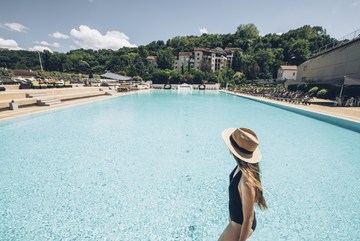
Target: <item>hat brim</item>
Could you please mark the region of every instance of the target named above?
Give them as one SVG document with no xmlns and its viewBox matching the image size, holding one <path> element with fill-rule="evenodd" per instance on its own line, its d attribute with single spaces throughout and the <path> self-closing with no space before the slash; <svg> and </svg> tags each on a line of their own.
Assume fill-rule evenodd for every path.
<svg viewBox="0 0 360 241">
<path fill-rule="evenodd" d="M 257 163 L 262 159 L 262 155 L 259 148 L 257 147 L 252 154 L 247 154 L 242 152 L 236 148 L 231 144 L 230 138 L 231 134 L 238 128 L 228 128 L 223 131 L 221 135 L 226 145 L 232 154 L 241 160 L 245 162 L 252 163 L 252 164 Z"/>
</svg>

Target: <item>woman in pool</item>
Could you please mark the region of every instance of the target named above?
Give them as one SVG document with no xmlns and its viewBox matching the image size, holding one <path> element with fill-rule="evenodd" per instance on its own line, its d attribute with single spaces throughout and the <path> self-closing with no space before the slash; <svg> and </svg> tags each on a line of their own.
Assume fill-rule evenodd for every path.
<svg viewBox="0 0 360 241">
<path fill-rule="evenodd" d="M 263 189 L 260 178 L 260 174 L 259 161 L 261 160 L 262 156 L 258 147 L 259 143 L 258 139 L 255 133 L 249 129 L 245 128 L 228 128 L 222 132 L 222 137 L 224 141 L 237 163 L 237 165 L 230 175 L 229 196 L 229 206 L 230 222 L 223 232 L 218 241 L 244 241 L 248 239 L 256 228 L 256 220 L 254 208 L 256 202 L 260 209 L 266 209 L 267 207 L 265 199 L 263 195 Z"/>
</svg>

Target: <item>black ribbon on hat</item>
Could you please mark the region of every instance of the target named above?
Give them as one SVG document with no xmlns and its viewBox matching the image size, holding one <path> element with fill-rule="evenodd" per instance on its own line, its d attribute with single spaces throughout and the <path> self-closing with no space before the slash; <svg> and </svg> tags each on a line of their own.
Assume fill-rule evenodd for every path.
<svg viewBox="0 0 360 241">
<path fill-rule="evenodd" d="M 253 152 L 247 150 L 239 146 L 233 138 L 231 134 L 230 136 L 230 141 L 233 147 L 235 147 L 240 151 L 246 154 L 253 154 Z"/>
</svg>

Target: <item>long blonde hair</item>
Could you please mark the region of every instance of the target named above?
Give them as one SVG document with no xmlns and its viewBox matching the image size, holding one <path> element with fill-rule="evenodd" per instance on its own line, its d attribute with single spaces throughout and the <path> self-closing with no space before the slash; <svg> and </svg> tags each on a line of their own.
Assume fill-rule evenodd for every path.
<svg viewBox="0 0 360 241">
<path fill-rule="evenodd" d="M 259 208 L 263 210 L 263 209 L 267 209 L 267 206 L 266 201 L 263 195 L 263 187 L 260 178 L 260 170 L 259 163 L 252 164 L 250 163 L 245 162 L 235 156 L 234 155 L 235 160 L 236 160 L 241 171 L 249 181 L 255 188 L 255 201 Z"/>
</svg>

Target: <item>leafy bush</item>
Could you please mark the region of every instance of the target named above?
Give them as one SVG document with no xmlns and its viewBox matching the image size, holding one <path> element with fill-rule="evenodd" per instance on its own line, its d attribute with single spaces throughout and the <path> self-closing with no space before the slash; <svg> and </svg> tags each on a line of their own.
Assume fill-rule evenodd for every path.
<svg viewBox="0 0 360 241">
<path fill-rule="evenodd" d="M 322 98 L 327 98 L 328 94 L 328 90 L 326 89 L 321 89 L 321 90 L 317 92 L 317 97 Z"/>
<path fill-rule="evenodd" d="M 315 86 L 308 91 L 308 95 L 313 96 L 318 92 L 319 88 L 316 86 Z"/>
</svg>

